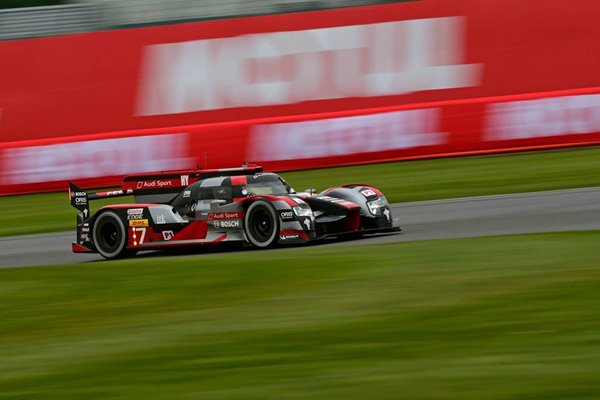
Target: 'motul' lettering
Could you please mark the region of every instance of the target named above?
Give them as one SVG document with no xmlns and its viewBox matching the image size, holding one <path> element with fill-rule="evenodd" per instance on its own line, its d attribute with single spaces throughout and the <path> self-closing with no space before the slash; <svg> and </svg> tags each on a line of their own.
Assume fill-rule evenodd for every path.
<svg viewBox="0 0 600 400">
<path fill-rule="evenodd" d="M 226 38 L 190 41 L 147 46 L 144 51 L 137 105 L 137 115 L 170 114 L 237 107 L 288 104 L 311 100 L 392 95 L 429 90 L 456 88 L 478 85 L 480 81 L 480 64 L 464 64 L 464 17 L 445 17 L 340 27 L 244 35 Z"/>
</svg>

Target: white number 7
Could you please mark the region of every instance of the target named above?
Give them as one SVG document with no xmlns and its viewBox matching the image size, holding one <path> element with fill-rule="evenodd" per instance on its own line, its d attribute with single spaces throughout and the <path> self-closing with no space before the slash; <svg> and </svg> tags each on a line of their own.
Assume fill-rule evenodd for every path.
<svg viewBox="0 0 600 400">
<path fill-rule="evenodd" d="M 146 230 L 148 228 L 143 227 L 139 228 L 133 227 L 132 229 L 134 242 L 134 246 L 141 245 L 143 244 L 145 238 Z M 139 238 L 139 242 L 137 239 L 136 231 L 140 233 Z"/>
</svg>

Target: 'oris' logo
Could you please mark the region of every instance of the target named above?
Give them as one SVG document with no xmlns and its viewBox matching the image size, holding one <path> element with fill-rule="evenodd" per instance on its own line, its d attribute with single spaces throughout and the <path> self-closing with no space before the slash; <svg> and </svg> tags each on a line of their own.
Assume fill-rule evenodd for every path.
<svg viewBox="0 0 600 400">
<path fill-rule="evenodd" d="M 281 219 L 284 221 L 291 220 L 293 219 L 293 212 L 291 211 L 282 211 L 280 215 L 281 215 Z"/>
</svg>

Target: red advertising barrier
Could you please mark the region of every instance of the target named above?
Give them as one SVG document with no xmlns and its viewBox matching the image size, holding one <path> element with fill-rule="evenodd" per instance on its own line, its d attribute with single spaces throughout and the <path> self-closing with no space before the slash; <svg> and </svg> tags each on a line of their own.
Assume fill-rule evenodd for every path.
<svg viewBox="0 0 600 400">
<path fill-rule="evenodd" d="M 515 0 L 422 0 L 412 2 L 128 29 L 35 39 L 0 42 L 0 141 L 6 142 L 119 131 L 201 124 L 272 117 L 365 109 L 419 103 L 592 87 L 598 85 L 600 34 L 600 8 L 595 0 L 546 0 L 542 2 Z"/>
<path fill-rule="evenodd" d="M 420 158 L 596 144 L 600 143 L 600 87 L 586 89 L 449 101 L 289 117 L 280 117 L 188 126 L 85 135 L 62 138 L 0 143 L 0 195 L 65 189 L 67 180 L 74 180 L 82 187 L 94 187 L 120 184 L 123 175 L 138 173 L 203 167 L 218 168 L 236 166 L 245 161 L 259 162 L 268 170 L 286 170 Z"/>
</svg>

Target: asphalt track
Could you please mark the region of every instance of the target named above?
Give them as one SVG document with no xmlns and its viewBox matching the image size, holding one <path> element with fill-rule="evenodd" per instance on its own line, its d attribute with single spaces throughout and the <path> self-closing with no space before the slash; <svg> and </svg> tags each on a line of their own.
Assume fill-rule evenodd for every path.
<svg viewBox="0 0 600 400">
<path fill-rule="evenodd" d="M 362 244 L 384 243 L 453 238 L 530 233 L 587 230 L 600 230 L 600 187 L 590 188 L 466 198 L 393 204 L 392 209 L 393 216 L 400 219 L 403 230 L 401 234 L 382 235 L 350 241 L 333 241 L 321 245 L 325 246 L 348 246 Z M 74 232 L 54 233 L 0 238 L 0 268 L 13 267 L 94 262 L 103 259 L 97 255 L 71 254 L 70 244 L 74 237 Z M 148 252 L 142 253 L 137 257 L 151 257 L 165 253 Z M 216 250 L 194 249 L 195 254 L 212 253 Z"/>
</svg>

